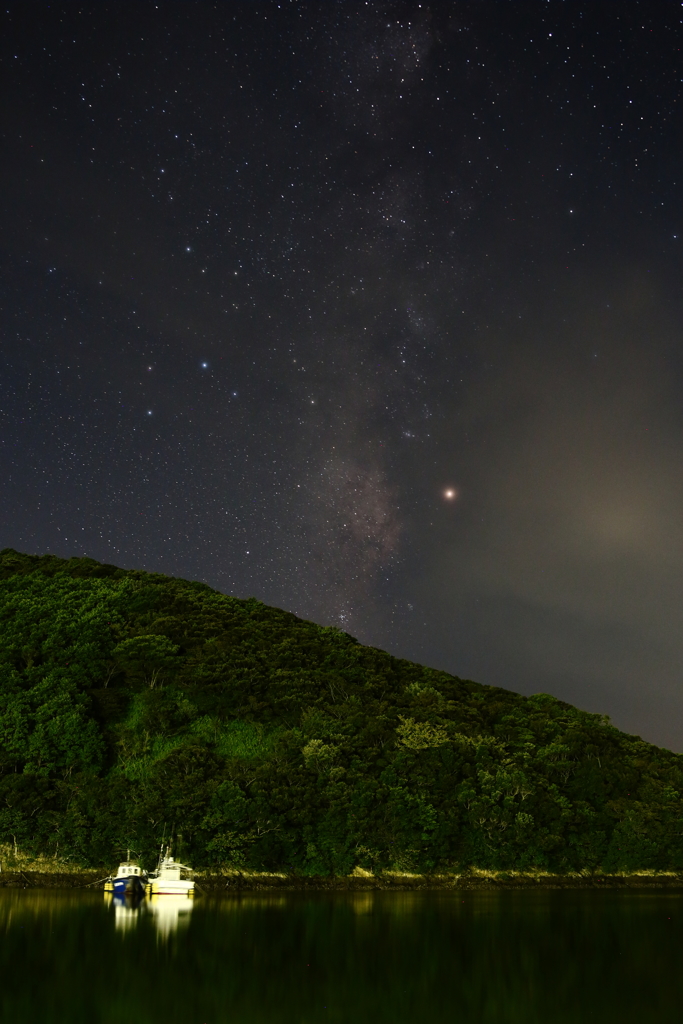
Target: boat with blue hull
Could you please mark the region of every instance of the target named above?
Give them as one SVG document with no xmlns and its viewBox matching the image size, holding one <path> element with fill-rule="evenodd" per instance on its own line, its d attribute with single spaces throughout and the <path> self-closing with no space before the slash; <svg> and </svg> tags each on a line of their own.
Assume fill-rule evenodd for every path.
<svg viewBox="0 0 683 1024">
<path fill-rule="evenodd" d="M 131 898 L 144 896 L 147 879 L 147 874 L 136 862 L 129 859 L 119 865 L 116 875 L 112 875 L 105 883 L 105 892 L 113 893 L 115 897 L 126 897 Z"/>
</svg>

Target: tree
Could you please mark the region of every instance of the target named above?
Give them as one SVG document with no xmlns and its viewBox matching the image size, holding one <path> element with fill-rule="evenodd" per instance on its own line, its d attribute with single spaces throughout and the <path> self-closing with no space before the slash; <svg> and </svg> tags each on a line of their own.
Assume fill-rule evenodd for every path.
<svg viewBox="0 0 683 1024">
<path fill-rule="evenodd" d="M 132 675 L 142 674 L 146 684 L 153 690 L 159 680 L 170 674 L 177 663 L 178 648 L 165 635 L 145 634 L 122 641 L 114 649 L 112 654 L 116 662 Z"/>
</svg>

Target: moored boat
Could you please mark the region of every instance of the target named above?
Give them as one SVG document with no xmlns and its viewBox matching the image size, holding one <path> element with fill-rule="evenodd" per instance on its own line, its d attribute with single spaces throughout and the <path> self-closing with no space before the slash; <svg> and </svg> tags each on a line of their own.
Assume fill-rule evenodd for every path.
<svg viewBox="0 0 683 1024">
<path fill-rule="evenodd" d="M 116 875 L 111 876 L 105 883 L 105 892 L 109 892 L 117 896 L 125 896 L 132 897 L 144 895 L 147 875 L 137 862 L 128 859 L 119 865 Z"/>
<path fill-rule="evenodd" d="M 171 858 L 167 847 L 165 855 L 161 856 L 156 871 L 150 874 L 146 887 L 146 892 L 150 895 L 166 895 L 192 897 L 194 896 L 195 883 L 192 877 L 192 869 Z"/>
</svg>

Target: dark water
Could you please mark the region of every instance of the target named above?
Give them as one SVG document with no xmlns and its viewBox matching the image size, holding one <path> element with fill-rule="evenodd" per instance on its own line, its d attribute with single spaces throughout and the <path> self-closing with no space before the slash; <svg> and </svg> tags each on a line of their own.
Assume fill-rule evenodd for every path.
<svg viewBox="0 0 683 1024">
<path fill-rule="evenodd" d="M 106 906 L 102 895 L 0 890 L 0 1018 L 4 1024 L 312 1024 L 319 1022 L 463 1024 L 630 1024 L 679 1022 L 683 1017 L 683 895 L 594 892 L 304 895 L 198 898 L 194 905 L 142 907 L 139 912 Z"/>
</svg>

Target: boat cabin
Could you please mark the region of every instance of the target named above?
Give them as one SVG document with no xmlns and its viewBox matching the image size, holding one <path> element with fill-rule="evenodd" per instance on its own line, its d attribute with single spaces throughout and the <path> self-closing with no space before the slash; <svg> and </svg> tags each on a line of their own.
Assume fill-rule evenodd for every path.
<svg viewBox="0 0 683 1024">
<path fill-rule="evenodd" d="M 127 861 L 120 864 L 118 870 L 117 877 L 128 876 L 140 876 L 142 873 L 141 867 L 136 863 Z"/>
<path fill-rule="evenodd" d="M 166 881 L 178 881 L 182 878 L 186 878 L 191 873 L 191 869 L 170 857 L 167 857 L 162 860 L 157 873 L 157 877 Z"/>
</svg>

